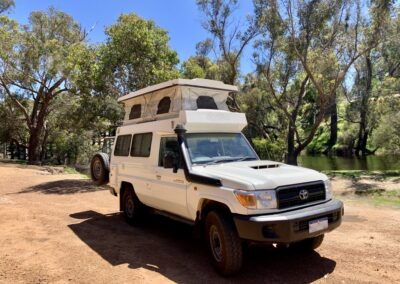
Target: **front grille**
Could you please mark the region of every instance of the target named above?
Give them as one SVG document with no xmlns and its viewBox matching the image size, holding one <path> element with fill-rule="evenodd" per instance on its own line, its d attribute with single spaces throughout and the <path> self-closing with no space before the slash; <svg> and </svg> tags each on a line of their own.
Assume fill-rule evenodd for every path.
<svg viewBox="0 0 400 284">
<path fill-rule="evenodd" d="M 317 182 L 308 183 L 279 187 L 277 189 L 277 196 L 278 208 L 281 209 L 305 204 L 316 201 L 325 199 L 325 189 L 324 184 L 321 180 Z M 300 198 L 300 191 L 305 190 L 308 192 L 308 196 L 305 200 Z"/>
<path fill-rule="evenodd" d="M 326 215 L 315 217 L 305 220 L 299 221 L 294 223 L 294 231 L 304 231 L 309 229 L 309 223 L 311 220 L 315 220 L 315 219 L 327 217 L 328 219 L 328 224 L 334 223 L 340 220 L 341 218 L 341 213 L 342 212 L 338 211 Z"/>
</svg>

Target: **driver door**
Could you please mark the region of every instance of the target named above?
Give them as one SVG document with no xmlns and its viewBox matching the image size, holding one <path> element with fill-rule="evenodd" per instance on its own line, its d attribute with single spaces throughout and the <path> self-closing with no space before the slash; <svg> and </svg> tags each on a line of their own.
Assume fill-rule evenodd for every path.
<svg viewBox="0 0 400 284">
<path fill-rule="evenodd" d="M 152 194 L 157 208 L 183 217 L 189 217 L 187 206 L 187 191 L 188 183 L 186 180 L 183 169 L 180 165 L 176 174 L 174 173 L 172 168 L 164 168 L 164 157 L 168 152 L 172 152 L 179 158 L 179 146 L 176 137 L 161 137 L 160 142 L 160 148 L 158 164 L 155 169 L 155 174 L 154 181 L 151 186 Z"/>
</svg>

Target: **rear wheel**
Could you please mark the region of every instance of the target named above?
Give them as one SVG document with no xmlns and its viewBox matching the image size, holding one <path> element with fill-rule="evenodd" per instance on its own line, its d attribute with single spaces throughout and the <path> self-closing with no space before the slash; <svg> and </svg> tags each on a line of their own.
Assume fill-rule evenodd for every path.
<svg viewBox="0 0 400 284">
<path fill-rule="evenodd" d="M 132 225 L 136 226 L 142 224 L 144 220 L 147 213 L 147 211 L 145 205 L 140 202 L 133 190 L 133 188 L 129 187 L 124 190 L 123 197 L 123 208 L 124 216 L 127 222 Z"/>
<path fill-rule="evenodd" d="M 227 276 L 236 273 L 241 269 L 242 263 L 242 244 L 232 220 L 227 216 L 218 212 L 212 211 L 206 216 L 206 238 L 213 265 L 220 274 Z"/>
<path fill-rule="evenodd" d="M 92 159 L 90 167 L 91 175 L 91 177 L 93 181 L 96 185 L 102 185 L 106 184 L 109 180 L 109 158 L 107 154 L 103 153 L 97 153 Z"/>
</svg>

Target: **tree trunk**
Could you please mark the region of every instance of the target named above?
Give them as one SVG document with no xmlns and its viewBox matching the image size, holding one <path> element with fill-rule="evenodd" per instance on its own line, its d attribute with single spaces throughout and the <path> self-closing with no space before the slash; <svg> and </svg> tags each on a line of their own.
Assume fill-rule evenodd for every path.
<svg viewBox="0 0 400 284">
<path fill-rule="evenodd" d="M 29 144 L 28 151 L 28 164 L 39 164 L 41 160 L 42 135 L 44 131 L 45 127 L 45 122 L 48 112 L 49 100 L 43 100 L 40 109 L 38 116 L 34 115 L 32 117 L 32 127 L 30 130 Z"/>
<path fill-rule="evenodd" d="M 47 128 L 44 131 L 44 137 L 41 144 L 40 161 L 43 162 L 47 157 L 47 143 L 49 132 Z"/>
<path fill-rule="evenodd" d="M 298 157 L 298 153 L 295 151 L 291 152 L 288 152 L 287 156 L 286 157 L 286 163 L 288 164 L 297 166 L 298 164 L 298 160 L 297 162 Z"/>
<path fill-rule="evenodd" d="M 330 114 L 330 137 L 327 146 L 326 153 L 331 156 L 333 147 L 337 142 L 337 135 L 338 125 L 337 127 L 338 121 L 337 105 L 336 96 L 336 92 L 333 97 L 332 102 Z"/>
<path fill-rule="evenodd" d="M 297 158 L 299 154 L 299 152 L 295 147 L 295 129 L 294 122 L 289 122 L 289 126 L 287 140 L 287 147 L 286 163 L 292 165 L 297 165 Z"/>
<path fill-rule="evenodd" d="M 372 84 L 372 65 L 369 53 L 365 58 L 366 62 L 366 71 L 365 86 L 364 93 L 362 97 L 360 109 L 360 120 L 358 138 L 356 149 L 356 155 L 365 157 L 367 153 L 367 144 L 369 133 L 368 122 L 369 100 L 371 92 Z"/>
<path fill-rule="evenodd" d="M 30 131 L 29 141 L 28 152 L 28 163 L 31 164 L 38 164 L 40 161 L 40 145 L 41 145 L 40 141 L 41 131 L 36 127 Z"/>
</svg>

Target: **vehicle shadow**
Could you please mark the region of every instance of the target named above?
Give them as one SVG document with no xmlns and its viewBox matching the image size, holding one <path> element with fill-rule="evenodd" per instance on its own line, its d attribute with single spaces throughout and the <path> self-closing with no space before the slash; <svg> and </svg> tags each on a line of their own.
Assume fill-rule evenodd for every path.
<svg viewBox="0 0 400 284">
<path fill-rule="evenodd" d="M 70 194 L 99 191 L 107 189 L 107 186 L 98 186 L 94 184 L 91 180 L 73 179 L 65 179 L 63 180 L 53 181 L 40 184 L 27 188 L 18 193 L 25 193 L 40 192 L 46 194 Z"/>
<path fill-rule="evenodd" d="M 272 247 L 249 247 L 245 252 L 245 258 L 243 270 L 237 275 L 227 278 L 222 278 L 212 268 L 209 261 L 205 245 L 194 237 L 192 227 L 161 216 L 152 216 L 143 228 L 130 227 L 124 220 L 122 214 L 118 213 L 104 215 L 93 211 L 85 211 L 69 215 L 70 217 L 84 221 L 67 226 L 85 243 L 105 260 L 114 266 L 127 263 L 129 268 L 143 268 L 155 271 L 176 282 L 193 283 L 208 282 L 212 283 L 235 282 L 260 283 L 309 283 L 321 278 L 334 270 L 337 262 L 321 256 L 316 252 L 303 253 L 294 251 L 281 251 Z"/>
</svg>

